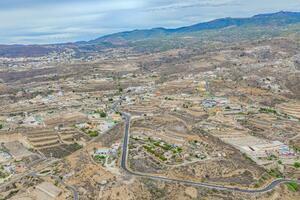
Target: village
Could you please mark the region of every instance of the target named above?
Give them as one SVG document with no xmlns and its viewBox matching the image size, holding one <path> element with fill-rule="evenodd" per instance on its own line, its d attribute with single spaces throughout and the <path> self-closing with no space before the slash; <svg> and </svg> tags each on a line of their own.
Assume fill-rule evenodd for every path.
<svg viewBox="0 0 300 200">
<path fill-rule="evenodd" d="M 217 43 L 204 49 L 173 49 L 169 51 L 145 53 L 130 49 L 117 48 L 89 55 L 88 51 L 81 54 L 77 52 L 54 53 L 41 58 L 0 58 L 0 64 L 10 67 L 0 72 L 0 199 L 45 199 L 49 200 L 72 199 L 132 199 L 139 194 L 135 199 L 161 199 L 155 194 L 170 194 L 170 190 L 180 192 L 179 199 L 207 199 L 212 194 L 217 199 L 229 194 L 231 199 L 249 199 L 270 194 L 273 198 L 295 197 L 298 191 L 295 186 L 300 174 L 300 139 L 299 135 L 300 105 L 295 82 L 281 81 L 285 74 L 296 74 L 295 49 L 283 44 L 290 44 L 289 40 L 277 39 L 276 42 L 270 41 L 242 43 L 221 46 Z M 248 191 L 268 190 L 265 193 L 249 198 Z M 163 199 L 176 199 L 173 195 Z M 236 192 L 237 188 L 247 194 Z M 204 186 L 213 184 L 213 189 Z"/>
</svg>

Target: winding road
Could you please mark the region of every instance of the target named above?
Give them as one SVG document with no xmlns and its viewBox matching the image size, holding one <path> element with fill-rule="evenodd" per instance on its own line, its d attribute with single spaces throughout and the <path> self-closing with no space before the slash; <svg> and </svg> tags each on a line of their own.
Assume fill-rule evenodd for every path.
<svg viewBox="0 0 300 200">
<path fill-rule="evenodd" d="M 135 172 L 128 168 L 127 164 L 128 152 L 129 135 L 130 123 L 131 116 L 127 113 L 122 113 L 123 118 L 125 121 L 124 137 L 123 144 L 121 163 L 121 168 L 129 174 L 140 177 L 149 178 L 155 180 L 170 182 L 188 185 L 213 189 L 219 190 L 236 192 L 249 193 L 262 193 L 270 191 L 280 184 L 285 183 L 292 181 L 291 179 L 277 179 L 272 182 L 264 188 L 258 189 L 248 189 L 233 187 L 229 187 L 207 183 L 190 181 L 188 180 L 176 179 L 159 176 L 152 175 L 140 172 Z M 297 182 L 300 183 L 300 181 Z"/>
</svg>

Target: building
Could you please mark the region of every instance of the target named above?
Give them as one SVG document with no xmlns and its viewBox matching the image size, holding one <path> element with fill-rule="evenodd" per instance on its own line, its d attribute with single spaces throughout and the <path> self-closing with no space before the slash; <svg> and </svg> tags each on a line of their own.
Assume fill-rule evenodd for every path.
<svg viewBox="0 0 300 200">
<path fill-rule="evenodd" d="M 206 108 L 212 108 L 216 106 L 217 104 L 217 102 L 215 100 L 211 99 L 206 99 L 202 101 L 202 106 L 204 106 Z"/>
<path fill-rule="evenodd" d="M 284 157 L 295 156 L 296 154 L 295 152 L 286 145 L 282 144 L 279 148 L 278 152 L 280 156 Z"/>
<path fill-rule="evenodd" d="M 110 149 L 98 149 L 93 153 L 96 155 L 102 156 L 106 156 L 110 154 Z"/>
<path fill-rule="evenodd" d="M 10 154 L 4 151 L 1 151 L 0 149 L 0 163 L 3 163 L 9 161 L 12 157 Z"/>
</svg>

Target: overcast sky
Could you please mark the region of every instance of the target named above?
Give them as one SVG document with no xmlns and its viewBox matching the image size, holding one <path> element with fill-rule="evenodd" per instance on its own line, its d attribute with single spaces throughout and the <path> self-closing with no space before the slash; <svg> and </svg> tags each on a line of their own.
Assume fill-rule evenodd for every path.
<svg viewBox="0 0 300 200">
<path fill-rule="evenodd" d="M 90 40 L 106 34 L 135 29 L 141 29 L 157 27 L 162 27 L 171 28 L 189 25 L 218 18 L 227 17 L 248 17 L 256 14 L 282 11 L 300 11 L 300 0 L 0 0 L 0 44 L 31 44 L 68 42 L 73 41 Z"/>
</svg>

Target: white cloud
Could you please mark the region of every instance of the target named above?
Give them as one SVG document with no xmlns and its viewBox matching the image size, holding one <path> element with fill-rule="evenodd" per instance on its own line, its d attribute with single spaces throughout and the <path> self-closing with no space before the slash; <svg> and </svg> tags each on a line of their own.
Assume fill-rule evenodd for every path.
<svg viewBox="0 0 300 200">
<path fill-rule="evenodd" d="M 300 7 L 299 2 L 294 0 L 253 0 L 249 1 L 243 0 L 143 0 L 62 0 L 58 1 L 48 0 L 11 0 L 7 1 L 0 1 L 0 19 L 2 19 L 0 25 L 0 43 L 50 43 L 93 39 L 102 35 L 120 31 L 145 28 L 160 27 L 174 27 L 183 26 L 222 17 L 247 17 L 258 13 L 275 12 L 282 10 L 294 10 Z"/>
</svg>

